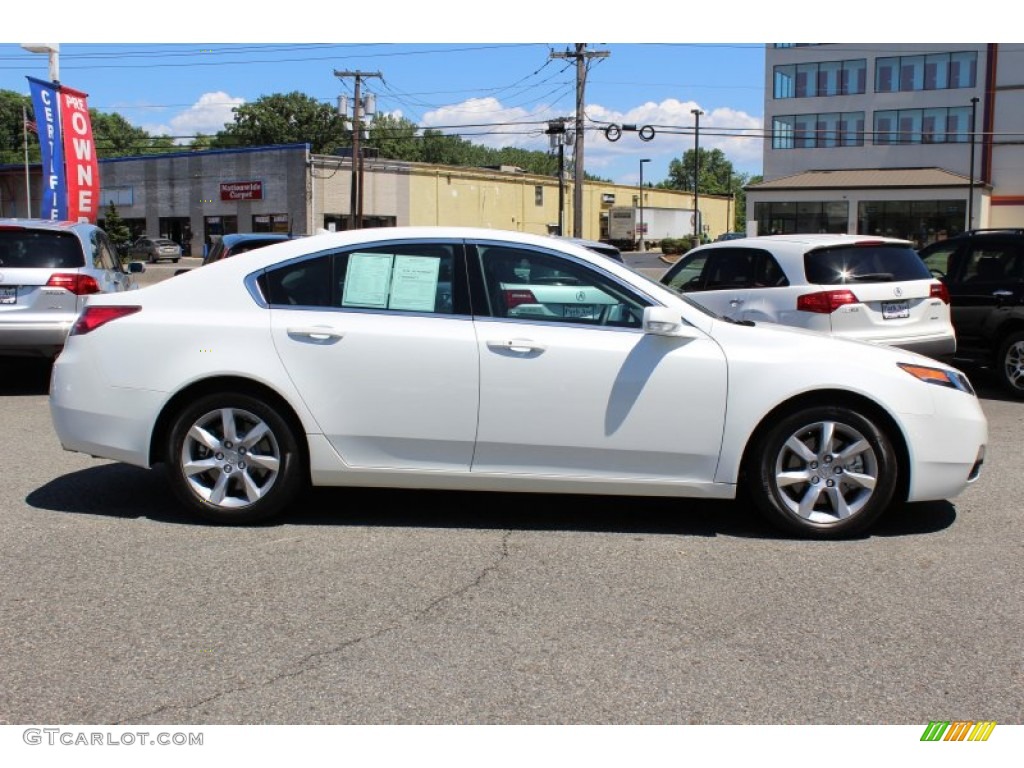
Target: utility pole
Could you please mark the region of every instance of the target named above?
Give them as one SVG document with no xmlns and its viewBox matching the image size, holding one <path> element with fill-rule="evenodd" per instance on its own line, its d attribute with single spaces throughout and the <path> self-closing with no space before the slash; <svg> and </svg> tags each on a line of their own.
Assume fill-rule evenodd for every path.
<svg viewBox="0 0 1024 768">
<path fill-rule="evenodd" d="M 574 185 L 573 236 L 579 238 L 583 237 L 583 200 L 584 178 L 584 129 L 583 125 L 585 98 L 584 100 L 587 61 L 592 58 L 605 58 L 610 54 L 606 51 L 586 51 L 586 44 L 575 44 L 575 52 L 552 53 L 551 58 L 576 59 L 576 101 L 574 157 Z"/>
<path fill-rule="evenodd" d="M 352 150 L 352 171 L 350 217 L 350 229 L 361 229 L 363 214 L 363 162 L 362 151 L 360 147 L 362 102 L 361 91 L 361 83 L 364 78 L 382 78 L 381 72 L 342 71 L 335 70 L 334 75 L 339 78 L 350 77 L 355 77 L 353 113 Z"/>
</svg>

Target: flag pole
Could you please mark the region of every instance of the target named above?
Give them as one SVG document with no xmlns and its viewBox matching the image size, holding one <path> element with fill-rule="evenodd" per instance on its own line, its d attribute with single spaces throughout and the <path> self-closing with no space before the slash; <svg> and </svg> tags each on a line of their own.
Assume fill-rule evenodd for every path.
<svg viewBox="0 0 1024 768">
<path fill-rule="evenodd" d="M 26 218 L 31 218 L 31 203 L 30 180 L 28 145 L 28 127 L 27 108 L 23 103 L 23 130 L 24 152 L 25 177 L 26 193 Z"/>
</svg>

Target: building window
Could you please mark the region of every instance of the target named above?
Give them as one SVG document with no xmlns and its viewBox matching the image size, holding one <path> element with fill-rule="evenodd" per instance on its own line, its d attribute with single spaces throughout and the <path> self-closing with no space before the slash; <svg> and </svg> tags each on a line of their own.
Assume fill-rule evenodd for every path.
<svg viewBox="0 0 1024 768">
<path fill-rule="evenodd" d="M 848 231 L 849 202 L 840 200 L 836 201 L 776 202 L 755 203 L 754 216 L 757 222 L 758 234 L 831 233 L 844 233 Z"/>
<path fill-rule="evenodd" d="M 122 186 L 120 187 L 103 187 L 100 191 L 100 201 L 103 206 L 115 205 L 116 206 L 133 206 L 133 188 L 129 186 Z"/>
<path fill-rule="evenodd" d="M 257 233 L 267 232 L 282 233 L 287 233 L 290 231 L 288 214 L 262 214 L 252 216 L 252 232 Z"/>
<path fill-rule="evenodd" d="M 772 148 L 777 149 L 846 147 L 863 145 L 864 127 L 864 112 L 852 112 L 850 113 L 830 113 L 778 116 L 773 118 Z"/>
<path fill-rule="evenodd" d="M 966 212 L 966 200 L 871 200 L 858 202 L 858 214 L 857 230 L 858 234 L 870 234 L 897 237 L 913 241 L 917 249 L 946 235 L 951 236 L 962 230 Z"/>
<path fill-rule="evenodd" d="M 878 111 L 874 115 L 874 145 L 911 144 L 962 143 L 969 141 L 970 107 L 915 109 Z"/>
<path fill-rule="evenodd" d="M 775 99 L 814 97 L 823 97 L 864 93 L 865 87 L 866 59 L 844 61 L 834 61 L 794 65 L 779 65 L 774 68 L 773 77 L 773 95 Z"/>
<path fill-rule="evenodd" d="M 875 91 L 881 93 L 885 92 L 933 90 L 956 88 L 972 88 L 976 86 L 977 72 L 977 51 L 898 57 L 876 58 Z"/>
<path fill-rule="evenodd" d="M 539 207 L 544 205 L 544 187 L 541 185 L 535 185 L 535 205 Z"/>
</svg>

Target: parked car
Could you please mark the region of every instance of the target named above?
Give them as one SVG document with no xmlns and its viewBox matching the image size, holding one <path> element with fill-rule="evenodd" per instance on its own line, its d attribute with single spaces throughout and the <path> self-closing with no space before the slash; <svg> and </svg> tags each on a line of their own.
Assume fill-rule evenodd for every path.
<svg viewBox="0 0 1024 768">
<path fill-rule="evenodd" d="M 608 243 L 580 238 L 566 237 L 558 236 L 564 240 L 581 246 L 619 262 L 623 262 L 623 258 L 620 250 L 617 246 Z"/>
<path fill-rule="evenodd" d="M 265 246 L 289 240 L 293 236 L 285 233 L 237 233 L 224 235 L 215 243 L 211 246 L 202 262 L 204 266 L 219 260 L 250 251 Z"/>
<path fill-rule="evenodd" d="M 969 363 L 992 367 L 1005 390 L 1016 398 L 1024 399 L 1024 229 L 974 230 L 932 244 L 920 250 L 921 257 L 933 275 L 942 280 L 949 292 L 953 323 L 958 339 L 956 359 Z"/>
<path fill-rule="evenodd" d="M 103 230 L 93 224 L 44 220 L 0 218 L 0 355 L 54 358 L 63 346 L 68 332 L 90 295 L 125 292 L 136 287 L 134 274 L 144 271 L 144 265 L 137 262 L 123 267 L 112 244 Z"/>
<path fill-rule="evenodd" d="M 727 241 L 732 240 L 743 239 L 747 237 L 745 232 L 732 231 L 734 232 L 726 232 L 721 234 L 716 238 L 716 242 L 721 241 Z"/>
<path fill-rule="evenodd" d="M 186 510 L 218 523 L 249 523 L 283 514 L 306 485 L 387 487 L 731 499 L 743 491 L 772 522 L 799 536 L 837 537 L 865 531 L 893 502 L 950 499 L 980 477 L 988 425 L 968 378 L 956 369 L 904 350 L 846 341 L 781 325 L 734 323 L 616 262 L 555 238 L 488 229 L 412 227 L 356 230 L 296 239 L 141 289 L 88 303 L 54 367 L 49 401 L 54 429 L 65 449 L 145 467 L 166 463 L 171 490 Z M 572 277 L 571 296 L 547 293 L 554 275 Z"/>
<path fill-rule="evenodd" d="M 175 263 L 179 261 L 182 255 L 182 247 L 170 239 L 155 237 L 140 237 L 132 246 L 130 250 L 132 258 L 143 259 L 151 263 L 155 263 L 164 260 L 169 260 Z"/>
<path fill-rule="evenodd" d="M 950 319 L 949 298 L 944 284 L 927 271 L 909 241 L 858 235 L 822 234 L 796 234 L 763 236 L 708 244 L 691 250 L 663 273 L 661 283 L 689 296 L 711 310 L 733 320 L 780 323 L 841 337 L 899 347 L 934 357 L 953 354 L 957 339 Z"/>
</svg>

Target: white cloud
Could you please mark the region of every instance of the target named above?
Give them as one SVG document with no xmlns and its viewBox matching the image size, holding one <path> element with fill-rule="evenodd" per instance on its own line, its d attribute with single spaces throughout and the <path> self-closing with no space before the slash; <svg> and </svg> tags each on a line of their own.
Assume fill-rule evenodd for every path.
<svg viewBox="0 0 1024 768">
<path fill-rule="evenodd" d="M 729 107 L 705 108 L 695 102 L 667 99 L 660 102 L 649 101 L 625 111 L 611 110 L 597 103 L 586 106 L 586 127 L 599 127 L 586 133 L 585 162 L 588 172 L 624 183 L 638 183 L 640 158 L 652 158 L 649 180 L 660 181 L 667 173 L 668 163 L 693 148 L 694 109 L 704 109 L 700 122 L 700 148 L 720 149 L 738 172 L 760 172 L 763 149 L 762 118 Z M 514 146 L 533 150 L 548 151 L 549 143 L 544 131 L 548 120 L 561 116 L 544 106 L 533 110 L 506 107 L 497 99 L 490 97 L 472 99 L 428 112 L 421 123 L 423 127 L 444 127 L 446 133 L 457 133 L 472 142 L 496 148 Z M 617 142 L 608 141 L 601 128 L 611 124 L 636 126 L 637 131 L 624 131 Z M 640 138 L 639 131 L 644 125 L 654 128 L 654 136 L 647 142 Z"/>
<path fill-rule="evenodd" d="M 180 137 L 190 137 L 200 133 L 211 135 L 224 129 L 225 124 L 232 123 L 234 118 L 233 109 L 245 103 L 245 98 L 233 97 L 223 91 L 203 94 L 195 103 L 163 124 L 153 124 L 140 126 L 152 135 L 168 135 Z"/>
</svg>

